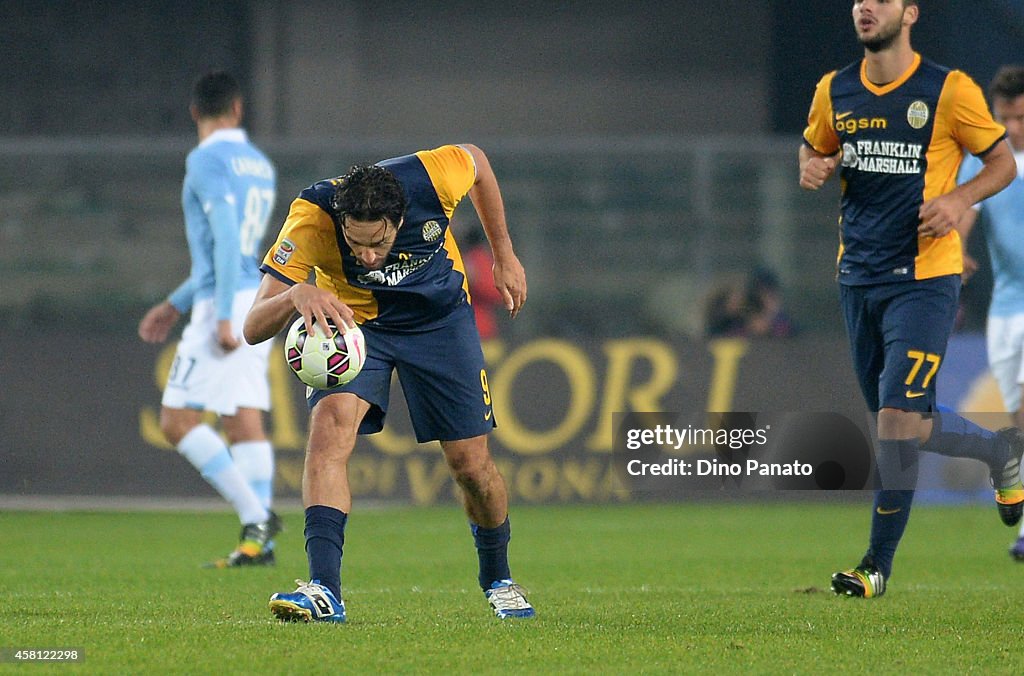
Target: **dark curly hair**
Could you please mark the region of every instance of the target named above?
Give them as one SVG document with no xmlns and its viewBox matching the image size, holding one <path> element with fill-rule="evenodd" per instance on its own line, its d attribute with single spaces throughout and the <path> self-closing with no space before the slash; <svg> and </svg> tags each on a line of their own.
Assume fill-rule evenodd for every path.
<svg viewBox="0 0 1024 676">
<path fill-rule="evenodd" d="M 376 165 L 355 165 L 347 173 L 339 179 L 331 204 L 337 218 L 342 221 L 346 215 L 358 221 L 374 221 L 385 218 L 398 227 L 407 207 L 407 199 L 403 187 L 394 174 L 386 168 Z"/>
<path fill-rule="evenodd" d="M 199 116 L 205 118 L 218 117 L 229 112 L 235 100 L 242 98 L 242 92 L 238 83 L 232 75 L 223 71 L 211 71 L 199 77 L 193 84 L 191 102 L 196 109 Z"/>
<path fill-rule="evenodd" d="M 1001 98 L 1012 101 L 1018 97 L 1024 95 L 1024 66 L 1016 65 L 1004 65 L 998 70 L 990 84 L 989 89 L 990 96 L 993 98 Z"/>
</svg>

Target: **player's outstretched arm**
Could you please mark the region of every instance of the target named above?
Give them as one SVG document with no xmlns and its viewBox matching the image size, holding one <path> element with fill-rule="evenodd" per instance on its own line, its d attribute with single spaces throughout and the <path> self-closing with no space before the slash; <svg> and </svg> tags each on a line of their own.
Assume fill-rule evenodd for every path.
<svg viewBox="0 0 1024 676">
<path fill-rule="evenodd" d="M 514 319 L 527 299 L 527 285 L 525 271 L 514 250 L 508 230 L 502 198 L 496 177 L 487 157 L 481 149 L 471 144 L 461 144 L 473 157 L 477 171 L 475 183 L 469 192 L 470 196 L 490 245 L 494 262 L 493 269 L 494 285 L 503 298 L 505 308 Z"/>
<path fill-rule="evenodd" d="M 285 328 L 292 316 L 297 312 L 303 316 L 308 331 L 312 332 L 313 322 L 326 326 L 330 318 L 336 327 L 355 325 L 352 310 L 332 293 L 307 283 L 286 284 L 272 275 L 265 274 L 243 326 L 243 334 L 248 344 L 256 344 L 272 338 Z"/>
<path fill-rule="evenodd" d="M 836 168 L 836 155 L 830 156 L 819 153 L 805 143 L 800 146 L 799 155 L 799 165 L 800 169 L 799 182 L 800 187 L 810 190 L 817 190 L 832 176 Z"/>
</svg>

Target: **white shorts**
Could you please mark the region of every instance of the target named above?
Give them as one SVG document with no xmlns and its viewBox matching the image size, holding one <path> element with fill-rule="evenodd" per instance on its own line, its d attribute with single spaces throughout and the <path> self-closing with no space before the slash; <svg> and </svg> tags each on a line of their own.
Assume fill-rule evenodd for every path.
<svg viewBox="0 0 1024 676">
<path fill-rule="evenodd" d="M 232 309 L 232 325 L 241 342 L 241 346 L 230 352 L 224 352 L 217 343 L 217 323 L 213 298 L 197 301 L 193 306 L 189 323 L 185 328 L 175 354 L 161 404 L 168 408 L 205 410 L 228 416 L 234 415 L 239 408 L 270 410 L 270 393 L 267 373 L 269 353 L 274 343 L 271 339 L 257 345 L 249 345 L 241 337 L 241 327 L 256 294 L 256 288 L 236 292 Z"/>
<path fill-rule="evenodd" d="M 991 371 L 998 384 L 1007 411 L 1013 413 L 1021 408 L 1021 387 L 1024 380 L 1024 313 L 1010 316 L 988 316 L 986 333 L 988 358 Z"/>
</svg>

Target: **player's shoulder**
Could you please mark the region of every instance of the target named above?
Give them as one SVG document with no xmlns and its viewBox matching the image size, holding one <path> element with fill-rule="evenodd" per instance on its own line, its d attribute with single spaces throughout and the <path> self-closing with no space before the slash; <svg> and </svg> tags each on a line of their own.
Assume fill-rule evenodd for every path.
<svg viewBox="0 0 1024 676">
<path fill-rule="evenodd" d="M 270 157 L 261 147 L 249 140 L 248 139 L 244 145 L 246 152 L 273 167 L 273 162 Z"/>
<path fill-rule="evenodd" d="M 828 86 L 834 95 L 863 89 L 861 75 L 862 61 L 856 61 L 832 71 L 823 76 L 821 81 L 823 85 Z"/>
<path fill-rule="evenodd" d="M 961 71 L 956 71 L 952 68 L 934 61 L 926 57 L 922 56 L 920 59 L 919 70 L 924 71 L 930 71 L 942 74 L 948 74 L 952 72 L 963 72 Z"/>
<path fill-rule="evenodd" d="M 960 69 L 951 68 L 935 64 L 936 73 L 944 73 L 946 80 L 951 86 L 960 87 L 971 87 L 980 89 L 980 87 L 974 79 L 966 72 Z"/>
<path fill-rule="evenodd" d="M 455 166 L 460 166 L 473 165 L 474 162 L 472 154 L 468 148 L 461 144 L 447 144 L 427 150 L 422 150 L 415 153 L 415 157 L 423 164 L 429 166 L 435 164 Z"/>
<path fill-rule="evenodd" d="M 186 175 L 201 181 L 205 177 L 215 175 L 221 175 L 227 170 L 227 163 L 223 157 L 211 150 L 210 146 L 199 145 L 192 149 L 186 157 Z"/>
<path fill-rule="evenodd" d="M 202 142 L 195 146 L 188 154 L 186 160 L 187 165 L 198 168 L 201 167 L 212 167 L 218 165 L 226 165 L 228 154 L 226 150 L 225 144 L 214 142 Z"/>
<path fill-rule="evenodd" d="M 473 154 L 465 145 L 447 144 L 435 148 L 416 152 L 413 157 L 418 165 L 426 171 L 436 188 L 442 185 L 461 185 L 467 180 L 471 183 L 475 179 L 477 168 Z"/>
<path fill-rule="evenodd" d="M 966 74 L 960 71 L 938 63 L 922 56 L 920 62 L 913 77 L 920 83 L 930 83 L 930 86 L 940 89 L 950 84 L 958 86 Z"/>
<path fill-rule="evenodd" d="M 325 212 L 329 214 L 333 212 L 332 204 L 337 188 L 341 180 L 341 176 L 319 180 L 301 191 L 297 199 L 310 203 L 318 207 Z"/>
</svg>

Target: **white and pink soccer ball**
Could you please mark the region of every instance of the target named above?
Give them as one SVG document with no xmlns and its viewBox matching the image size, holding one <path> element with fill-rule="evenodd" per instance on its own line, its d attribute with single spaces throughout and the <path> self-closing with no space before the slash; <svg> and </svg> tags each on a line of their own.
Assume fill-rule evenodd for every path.
<svg viewBox="0 0 1024 676">
<path fill-rule="evenodd" d="M 328 389 L 345 385 L 354 379 L 362 369 L 366 359 L 366 348 L 364 336 L 359 327 L 347 328 L 339 333 L 331 321 L 325 331 L 323 326 L 314 323 L 312 335 L 307 332 L 303 318 L 299 317 L 291 325 L 287 333 L 284 344 L 285 358 L 292 372 L 305 384 L 316 389 Z"/>
</svg>

